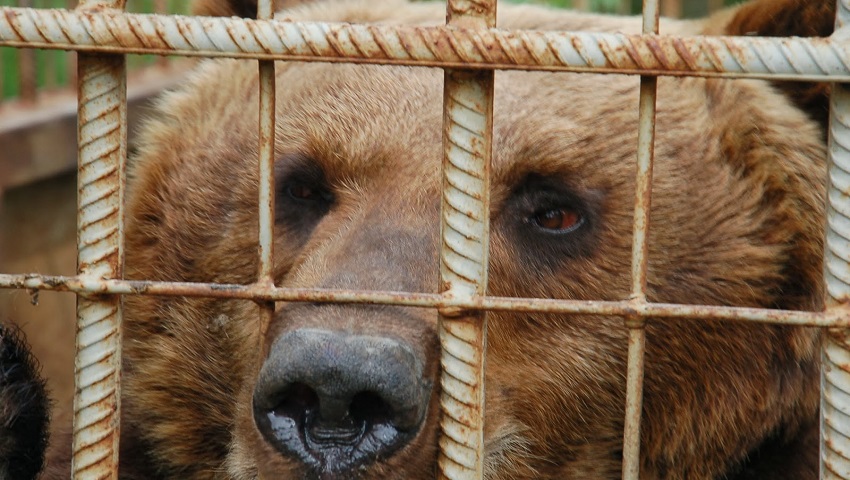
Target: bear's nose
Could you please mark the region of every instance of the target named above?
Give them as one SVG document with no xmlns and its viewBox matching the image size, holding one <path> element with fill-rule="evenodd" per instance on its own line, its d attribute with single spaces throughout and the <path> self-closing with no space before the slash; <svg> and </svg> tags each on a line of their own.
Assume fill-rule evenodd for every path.
<svg viewBox="0 0 850 480">
<path fill-rule="evenodd" d="M 254 418 L 259 430 L 268 442 L 283 454 L 296 458 L 317 471 L 334 472 L 349 470 L 373 461 L 378 457 L 385 458 L 415 436 L 423 420 L 430 396 L 431 381 L 423 377 L 423 363 L 410 346 L 400 340 L 378 336 L 356 335 L 317 329 L 300 329 L 287 333 L 276 339 L 261 370 L 254 393 Z"/>
</svg>

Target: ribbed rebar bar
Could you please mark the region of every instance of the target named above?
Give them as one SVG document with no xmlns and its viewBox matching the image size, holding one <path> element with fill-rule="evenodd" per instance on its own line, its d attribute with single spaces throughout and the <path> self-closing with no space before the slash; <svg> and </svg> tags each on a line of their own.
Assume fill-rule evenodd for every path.
<svg viewBox="0 0 850 480">
<path fill-rule="evenodd" d="M 850 85 L 835 83 L 831 94 L 828 150 L 829 158 L 829 174 L 826 247 L 824 261 L 827 307 L 846 305 L 850 299 L 850 217 Z M 850 479 L 850 329 L 844 328 L 824 329 L 821 372 L 821 417 L 820 436 L 821 454 L 820 479 Z M 838 0 L 836 22 L 837 29 L 850 23 L 850 0 Z"/>
<path fill-rule="evenodd" d="M 245 19 L 128 14 L 106 11 L 95 14 L 77 11 L 29 9 L 0 7 L 0 46 L 115 52 L 334 62 L 381 63 L 443 67 L 618 72 L 644 74 L 726 76 L 809 80 L 850 81 L 850 42 L 838 40 L 848 34 L 836 34 L 831 38 L 683 37 L 594 32 L 551 32 L 468 28 L 299 22 L 280 22 Z"/>
<path fill-rule="evenodd" d="M 848 200 L 850 169 L 850 90 L 847 86 L 836 84 L 832 92 L 830 127 L 830 178 L 827 245 L 825 257 L 825 271 L 829 304 L 846 303 L 850 298 L 850 231 L 847 227 L 850 221 L 850 206 Z M 835 478 L 850 479 L 850 330 L 843 328 L 825 330 L 822 362 L 822 423 L 821 428 L 822 478 Z"/>
<path fill-rule="evenodd" d="M 79 72 L 78 95 L 78 256 L 77 269 L 81 277 L 97 280 L 122 278 L 123 270 L 123 204 L 124 164 L 126 156 L 126 66 L 124 57 L 89 54 L 79 54 Z M 121 361 L 120 324 L 122 316 L 122 297 L 115 295 L 79 295 L 77 305 L 78 318 L 75 365 L 74 429 L 72 473 L 74 479 L 117 479 L 120 406 L 120 371 Z M 123 8 L 123 0 L 115 0 L 108 5 Z M 79 8 L 88 8 L 97 3 L 84 1 Z"/>
<path fill-rule="evenodd" d="M 442 293 L 447 297 L 466 299 L 486 294 L 489 244 L 489 180 L 492 145 L 493 99 L 494 75 L 492 71 L 445 70 L 443 143 L 444 147 L 440 277 Z M 438 320 L 441 345 L 441 428 L 439 465 L 441 478 L 456 480 L 484 478 L 484 417 L 485 393 L 484 376 L 486 345 L 486 312 L 442 309 Z M 448 5 L 447 24 L 481 29 L 495 26 L 496 0 L 449 0 Z"/>
</svg>

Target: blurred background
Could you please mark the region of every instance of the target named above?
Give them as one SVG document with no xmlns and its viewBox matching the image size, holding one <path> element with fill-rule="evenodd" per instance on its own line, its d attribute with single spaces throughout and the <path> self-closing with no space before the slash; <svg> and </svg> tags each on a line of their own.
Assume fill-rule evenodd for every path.
<svg viewBox="0 0 850 480">
<path fill-rule="evenodd" d="M 52 275 L 73 275 L 75 271 L 76 245 L 76 90 L 76 53 L 0 47 L 0 273 L 36 273 Z M 57 403 L 68 406 L 73 392 L 73 351 L 75 327 L 75 296 L 65 293 L 0 290 L 0 321 L 17 323 L 25 331 L 36 355 L 40 359 Z M 160 91 L 177 81 L 192 60 L 151 56 L 129 55 L 128 60 L 128 115 L 131 152 L 132 133 L 145 113 L 149 101 Z M 520 3 L 542 3 L 558 7 L 610 13 L 635 14 L 640 12 L 640 0 L 554 0 L 548 1 L 516 0 Z M 737 0 L 661 0 L 663 16 L 672 17 L 702 17 Z M 189 0 L 128 0 L 128 12 L 188 14 Z M 0 0 L 0 6 L 43 8 L 75 8 L 75 0 Z M 53 425 L 62 428 L 70 425 L 70 418 L 60 411 Z"/>
</svg>

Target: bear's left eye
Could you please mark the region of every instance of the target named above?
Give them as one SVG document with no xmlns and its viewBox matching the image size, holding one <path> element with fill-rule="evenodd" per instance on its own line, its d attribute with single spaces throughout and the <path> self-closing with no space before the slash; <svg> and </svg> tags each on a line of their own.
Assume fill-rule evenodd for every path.
<svg viewBox="0 0 850 480">
<path fill-rule="evenodd" d="M 558 207 L 560 208 L 544 209 L 536 211 L 529 219 L 534 225 L 547 232 L 559 234 L 568 233 L 575 230 L 580 227 L 583 222 L 583 218 L 578 212 L 566 207 Z"/>
<path fill-rule="evenodd" d="M 592 252 L 596 244 L 593 240 L 601 221 L 603 194 L 600 190 L 574 186 L 569 177 L 550 174 L 529 173 L 517 183 L 503 202 L 494 219 L 493 228 L 502 231 L 517 247 L 518 254 L 523 256 L 529 265 L 536 265 L 542 268 L 558 268 L 559 261 L 585 256 Z"/>
</svg>

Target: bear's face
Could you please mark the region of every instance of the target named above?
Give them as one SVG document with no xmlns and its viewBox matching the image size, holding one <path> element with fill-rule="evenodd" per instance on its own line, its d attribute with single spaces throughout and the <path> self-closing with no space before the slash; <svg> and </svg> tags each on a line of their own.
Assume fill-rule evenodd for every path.
<svg viewBox="0 0 850 480">
<path fill-rule="evenodd" d="M 436 469 L 439 429 L 439 351 L 435 310 L 389 306 L 278 303 L 271 324 L 261 324 L 253 302 L 136 297 L 127 299 L 124 458 L 144 459 L 149 474 L 203 479 L 225 471 L 233 478 L 432 478 Z M 275 176 L 275 280 L 283 287 L 437 292 L 442 141 L 442 71 L 401 67 L 282 63 L 277 66 L 277 122 Z M 812 309 L 819 300 L 824 148 L 819 127 L 762 82 L 664 78 L 659 81 L 656 160 L 650 232 L 649 301 Z M 638 78 L 615 75 L 497 72 L 494 120 L 489 295 L 609 301 L 628 298 L 637 134 Z M 253 283 L 257 273 L 257 70 L 255 61 L 204 61 L 184 87 L 165 96 L 142 136 L 140 153 L 133 166 L 129 208 L 127 264 L 130 278 L 231 283 Z M 778 434 L 792 439 L 815 423 L 817 404 L 816 333 L 802 328 L 653 318 L 648 325 L 642 442 L 643 470 L 648 477 L 707 478 L 735 471 L 748 456 Z M 622 318 L 493 312 L 488 314 L 485 440 L 487 478 L 619 478 L 621 467 L 627 339 Z M 636 21 L 507 8 L 499 12 L 509 28 L 559 25 L 563 28 L 632 29 Z M 439 22 L 442 6 L 385 6 L 387 19 Z M 303 9 L 303 18 L 356 20 L 366 2 Z M 695 28 L 693 24 L 668 24 L 671 33 Z"/>
</svg>

